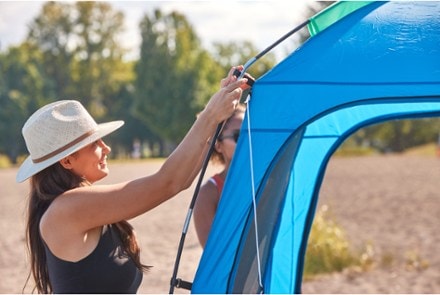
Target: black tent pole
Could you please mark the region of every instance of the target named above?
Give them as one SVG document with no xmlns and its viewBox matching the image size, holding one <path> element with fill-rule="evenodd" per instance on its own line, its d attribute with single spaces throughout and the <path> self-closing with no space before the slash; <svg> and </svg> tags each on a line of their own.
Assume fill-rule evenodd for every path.
<svg viewBox="0 0 440 295">
<path fill-rule="evenodd" d="M 211 140 L 208 152 L 204 160 L 200 174 L 187 214 L 183 228 L 181 238 L 180 240 L 174 267 L 172 278 L 171 278 L 169 294 L 173 294 L 175 287 L 179 287 L 182 281 L 179 279 L 177 279 L 177 274 L 181 256 L 182 254 L 184 243 L 189 225 L 193 210 L 201 185 L 204 176 L 217 139 L 223 127 L 224 121 L 218 125 L 214 135 Z M 191 287 L 191 284 L 186 283 Z"/>
<path fill-rule="evenodd" d="M 277 46 L 286 39 L 304 27 L 309 24 L 310 20 L 311 19 L 308 19 L 284 35 L 272 44 L 258 54 L 254 57 L 249 60 L 244 64 L 242 72 L 235 70 L 234 74 L 239 78 L 242 78 L 246 72 L 249 67 L 259 59 L 266 54 L 275 47 Z"/>
</svg>

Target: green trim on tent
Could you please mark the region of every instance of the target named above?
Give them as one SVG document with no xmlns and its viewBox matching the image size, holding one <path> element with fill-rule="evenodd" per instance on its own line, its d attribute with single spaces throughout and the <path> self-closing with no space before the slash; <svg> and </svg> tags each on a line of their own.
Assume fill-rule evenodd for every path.
<svg viewBox="0 0 440 295">
<path fill-rule="evenodd" d="M 322 31 L 334 23 L 351 13 L 375 1 L 340 1 L 342 2 L 337 2 L 322 11 L 309 19 L 308 29 L 311 36 L 315 35 Z"/>
</svg>

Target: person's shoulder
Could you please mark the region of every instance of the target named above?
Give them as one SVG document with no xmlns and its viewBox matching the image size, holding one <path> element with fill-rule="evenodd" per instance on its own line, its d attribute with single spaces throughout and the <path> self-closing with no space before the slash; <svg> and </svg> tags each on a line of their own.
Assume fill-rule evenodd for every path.
<svg viewBox="0 0 440 295">
<path fill-rule="evenodd" d="M 200 191 L 204 190 L 206 191 L 210 191 L 217 190 L 217 185 L 215 181 L 213 178 L 209 178 L 201 187 Z"/>
<path fill-rule="evenodd" d="M 218 191 L 217 184 L 212 180 L 214 179 L 210 178 L 201 186 L 199 194 L 199 197 L 209 198 L 210 197 L 214 199 L 218 198 Z"/>
</svg>

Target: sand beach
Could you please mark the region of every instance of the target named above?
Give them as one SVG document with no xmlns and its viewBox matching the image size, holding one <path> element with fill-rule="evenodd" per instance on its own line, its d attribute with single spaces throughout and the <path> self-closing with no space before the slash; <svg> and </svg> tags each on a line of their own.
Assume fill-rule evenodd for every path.
<svg viewBox="0 0 440 295">
<path fill-rule="evenodd" d="M 326 205 L 332 218 L 344 229 L 353 249 L 361 248 L 366 245 L 370 245 L 373 262 L 368 270 L 352 269 L 319 277 L 303 283 L 303 293 L 368 293 L 440 293 L 440 256 L 439 252 L 440 236 L 438 228 L 440 224 L 440 159 L 435 157 L 419 156 L 386 155 L 345 158 L 332 158 L 328 166 L 322 187 L 318 207 Z M 170 201 L 131 221 L 135 228 L 142 248 L 142 260 L 153 267 L 144 277 L 139 293 L 168 293 L 176 253 L 188 206 L 194 190 L 194 185 Z M 2 234 L 0 238 L 0 293 L 21 293 L 29 271 L 24 238 L 25 203 L 29 183 L 15 184 L 16 168 L 0 169 L 0 229 Z M 127 180 L 156 171 L 162 162 L 157 160 L 123 163 L 110 163 L 111 175 L 100 183 L 110 183 Z M 202 253 L 191 222 L 179 270 L 179 277 L 185 280 L 192 280 Z M 175 293 L 188 294 L 188 290 L 176 289 Z M 212 174 L 216 168 L 210 167 L 206 175 Z M 31 283 L 23 292 L 31 293 Z"/>
</svg>

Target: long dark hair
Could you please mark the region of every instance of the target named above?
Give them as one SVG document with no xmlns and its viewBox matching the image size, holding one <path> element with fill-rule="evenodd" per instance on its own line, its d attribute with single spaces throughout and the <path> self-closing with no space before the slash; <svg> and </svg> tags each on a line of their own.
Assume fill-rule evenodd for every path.
<svg viewBox="0 0 440 295">
<path fill-rule="evenodd" d="M 52 287 L 49 278 L 44 245 L 39 230 L 40 221 L 43 215 L 53 200 L 64 192 L 77 187 L 90 185 L 86 180 L 78 176 L 69 170 L 62 167 L 61 163 L 56 163 L 33 176 L 31 179 L 31 189 L 29 198 L 28 219 L 26 229 L 26 237 L 31 267 L 25 286 L 25 288 L 32 274 L 36 284 L 33 291 L 37 290 L 38 293 L 52 293 Z M 132 258 L 136 266 L 142 271 L 146 271 L 151 267 L 142 264 L 140 261 L 140 249 L 134 234 L 133 227 L 126 221 L 121 221 L 115 224 L 118 232 L 121 238 L 124 249 L 128 255 Z"/>
</svg>

